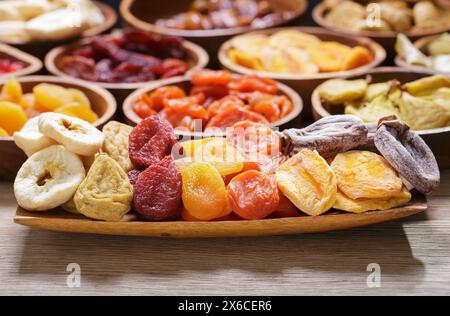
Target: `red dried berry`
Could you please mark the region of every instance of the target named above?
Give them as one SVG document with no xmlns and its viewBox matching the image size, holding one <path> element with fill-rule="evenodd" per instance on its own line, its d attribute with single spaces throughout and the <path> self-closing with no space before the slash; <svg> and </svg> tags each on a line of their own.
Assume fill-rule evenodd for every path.
<svg viewBox="0 0 450 316">
<path fill-rule="evenodd" d="M 172 157 L 169 156 L 159 162 L 152 165 L 139 175 L 138 180 L 134 187 L 134 205 L 136 211 L 142 219 L 150 221 L 159 221 L 174 220 L 179 218 L 181 214 L 180 208 L 182 191 L 182 179 Z"/>
<path fill-rule="evenodd" d="M 139 169 L 144 169 L 158 162 L 171 153 L 172 147 L 177 141 L 174 135 L 174 131 L 172 125 L 166 120 L 157 115 L 153 115 L 145 119 L 134 128 L 129 137 L 129 156 L 134 165 Z"/>
</svg>

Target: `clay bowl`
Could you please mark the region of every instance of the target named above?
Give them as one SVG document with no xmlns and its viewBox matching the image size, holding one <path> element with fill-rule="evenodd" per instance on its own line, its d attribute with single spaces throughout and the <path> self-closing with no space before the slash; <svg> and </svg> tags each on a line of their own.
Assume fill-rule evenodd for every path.
<svg viewBox="0 0 450 316">
<path fill-rule="evenodd" d="M 435 155 L 441 168 L 445 168 L 450 167 L 450 148 L 448 145 L 450 141 L 450 127 L 443 128 L 421 131 L 417 131 L 431 148 Z M 414 71 L 407 69 L 392 67 L 384 67 L 372 70 L 366 74 L 369 75 L 373 78 L 373 83 L 382 82 L 394 79 L 398 79 L 400 82 L 404 83 L 420 79 L 431 75 L 429 72 L 421 71 Z M 318 89 L 316 89 L 313 94 L 312 99 L 314 118 L 318 120 L 326 116 L 342 114 L 344 113 L 344 106 L 327 106 L 322 103 Z M 356 79 L 365 78 L 366 75 L 359 75 L 349 78 L 352 79 Z"/>
<path fill-rule="evenodd" d="M 430 69 L 423 66 L 417 65 L 412 65 L 408 63 L 399 55 L 397 55 L 395 59 L 395 64 L 400 67 L 408 69 L 412 71 L 426 71 L 435 74 L 439 74 L 450 75 L 448 72 L 445 72 L 437 70 Z M 429 44 L 440 36 L 441 35 L 434 35 L 432 36 L 428 36 L 420 39 L 415 42 L 414 45 L 423 52 L 427 55 L 427 48 Z"/>
<path fill-rule="evenodd" d="M 77 38 L 70 38 L 60 41 L 43 41 L 21 42 L 13 41 L 5 43 L 13 46 L 23 51 L 31 54 L 39 58 L 44 59 L 45 55 L 53 48 L 68 43 Z M 103 24 L 93 28 L 87 30 L 80 35 L 79 38 L 85 38 L 104 33 L 110 30 L 116 23 L 118 18 L 116 13 L 114 9 L 107 5 L 103 3 L 98 1 L 93 1 L 100 9 L 105 17 L 105 20 Z"/>
<path fill-rule="evenodd" d="M 57 76 L 73 78 L 61 70 L 61 64 L 64 57 L 74 50 L 89 43 L 90 39 L 85 39 L 74 43 L 54 48 L 48 53 L 45 59 L 45 68 L 52 74 Z M 138 83 L 113 83 L 89 82 L 102 87 L 110 91 L 115 96 L 118 103 L 122 103 L 127 96 L 136 89 L 142 88 L 151 83 L 156 83 L 164 80 L 157 80 L 157 81 Z M 199 46 L 188 41 L 184 41 L 183 46 L 187 54 L 187 60 L 191 67 L 188 73 L 204 68 L 209 63 L 209 57 L 205 50 Z"/>
<path fill-rule="evenodd" d="M 92 125 L 100 128 L 113 118 L 117 108 L 117 104 L 113 96 L 106 90 L 100 87 L 77 80 L 73 79 L 53 77 L 53 76 L 27 76 L 16 79 L 21 83 L 24 93 L 32 92 L 33 87 L 41 83 L 45 83 L 56 84 L 68 88 L 75 88 L 84 92 L 88 97 L 92 105 L 93 110 L 99 115 L 99 120 Z M 12 180 L 15 176 L 23 163 L 27 158 L 23 151 L 16 146 L 12 137 L 0 137 L 0 180 Z M 5 83 L 7 79 L 2 79 L 0 82 L 0 89 Z"/>
<path fill-rule="evenodd" d="M 34 74 L 38 72 L 42 69 L 43 65 L 41 61 L 35 57 L 8 45 L 0 44 L 0 58 L 7 58 L 11 60 L 23 62 L 27 65 L 24 69 L 12 73 L 0 74 L 0 80 L 7 78 L 14 77 L 18 77 L 30 75 Z"/>
<path fill-rule="evenodd" d="M 180 36 L 201 46 L 207 50 L 211 57 L 211 66 L 218 66 L 217 53 L 221 44 L 233 36 L 249 32 L 255 29 L 252 27 L 243 27 L 213 30 L 182 30 L 171 28 L 161 27 L 154 24 L 157 19 L 165 17 L 169 17 L 187 11 L 193 0 L 181 0 L 163 1 L 156 3 L 152 1 L 144 0 L 122 0 L 120 7 L 120 12 L 126 23 L 134 27 L 144 30 L 166 35 Z M 297 19 L 304 14 L 308 6 L 308 1 L 304 0 L 271 0 L 275 7 L 289 11 L 293 13 L 292 17 L 280 23 L 269 26 L 274 27 L 289 23 Z"/>
<path fill-rule="evenodd" d="M 313 13 L 312 15 L 315 22 L 319 25 L 333 32 L 340 34 L 354 36 L 361 36 L 370 38 L 378 42 L 381 46 L 385 48 L 387 52 L 388 60 L 392 61 L 396 56 L 395 47 L 397 32 L 388 32 L 364 31 L 356 32 L 339 28 L 328 23 L 325 18 L 329 11 L 329 10 L 323 1 L 313 9 Z M 422 37 L 442 33 L 450 29 L 448 27 L 441 26 L 433 29 L 404 32 L 404 34 L 414 41 Z M 446 0 L 438 0 L 434 2 L 442 8 L 450 8 L 450 6 Z"/>
<path fill-rule="evenodd" d="M 368 49 L 372 52 L 374 59 L 370 64 L 348 71 L 329 73 L 323 73 L 310 75 L 298 74 L 279 74 L 256 71 L 236 64 L 228 57 L 228 52 L 232 45 L 232 39 L 223 44 L 219 52 L 219 60 L 224 67 L 236 73 L 243 74 L 256 74 L 260 76 L 270 78 L 281 82 L 289 86 L 300 94 L 305 101 L 305 108 L 303 114 L 305 118 L 312 118 L 311 104 L 310 103 L 312 93 L 316 87 L 328 79 L 337 78 L 343 78 L 365 73 L 370 70 L 380 65 L 386 57 L 386 53 L 380 45 L 373 41 L 367 38 L 360 38 L 331 33 L 327 30 L 316 27 L 295 27 L 289 29 L 294 29 L 306 33 L 314 35 L 325 41 L 335 41 L 353 47 L 359 45 Z M 253 34 L 262 34 L 271 35 L 287 28 L 276 28 L 250 33 Z"/>
<path fill-rule="evenodd" d="M 187 91 L 189 91 L 191 87 L 190 79 L 189 75 L 181 78 L 176 78 L 170 79 L 164 82 L 154 83 L 136 91 L 127 98 L 123 104 L 123 110 L 128 124 L 134 126 L 143 120 L 134 112 L 133 107 L 134 101 L 146 93 L 149 93 L 163 86 L 174 85 L 179 87 Z M 281 129 L 298 117 L 299 117 L 303 109 L 303 102 L 300 96 L 290 88 L 284 84 L 278 83 L 278 87 L 281 95 L 286 95 L 291 101 L 294 107 L 290 114 L 277 122 L 273 123 L 271 127 L 278 127 Z M 217 133 L 213 134 L 201 132 L 188 132 L 179 130 L 175 130 L 176 135 L 186 140 L 197 138 L 216 136 L 224 136 L 224 133 Z"/>
</svg>

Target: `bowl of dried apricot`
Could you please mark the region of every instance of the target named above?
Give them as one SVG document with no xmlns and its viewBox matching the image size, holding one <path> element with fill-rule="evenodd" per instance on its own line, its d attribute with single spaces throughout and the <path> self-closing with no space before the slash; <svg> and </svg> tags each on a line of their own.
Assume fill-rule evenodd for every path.
<svg viewBox="0 0 450 316">
<path fill-rule="evenodd" d="M 433 75 L 425 71 L 386 67 L 372 70 L 367 75 L 351 77 L 346 80 L 340 79 L 331 80 L 324 83 L 314 91 L 312 99 L 314 116 L 318 119 L 332 115 L 348 114 L 355 115 L 374 128 L 381 117 L 394 115 L 406 123 L 424 139 L 433 151 L 441 167 L 450 167 L 450 151 L 447 145 L 450 140 L 450 77 L 443 75 Z"/>
<path fill-rule="evenodd" d="M 39 148 L 40 140 L 36 140 L 37 146 L 33 145 L 30 149 L 21 145 L 17 146 L 14 142 L 26 145 L 27 139 L 21 137 L 23 131 L 33 133 L 37 127 L 36 117 L 42 113 L 51 112 L 59 113 L 83 119 L 96 127 L 101 127 L 113 117 L 116 111 L 117 105 L 113 96 L 103 88 L 87 84 L 79 80 L 46 76 L 30 76 L 24 77 L 0 80 L 0 157 L 0 179 L 9 179 L 14 178 L 22 163 Z"/>
<path fill-rule="evenodd" d="M 417 1 L 381 1 L 379 0 L 362 3 L 357 1 L 341 0 L 326 0 L 314 7 L 313 14 L 313 18 L 317 24 L 331 31 L 352 36 L 363 36 L 371 38 L 381 44 L 388 52 L 390 58 L 395 57 L 395 42 L 397 34 L 403 33 L 413 40 L 417 40 L 421 37 L 438 34 L 446 31 L 450 29 L 450 7 L 447 0 Z"/>
<path fill-rule="evenodd" d="M 209 53 L 214 64 L 216 63 L 217 51 L 221 44 L 232 36 L 245 33 L 253 30 L 279 26 L 298 18 L 306 11 L 308 4 L 306 0 L 247 0 L 243 1 L 221 0 L 180 0 L 154 3 L 146 0 L 123 0 L 120 8 L 121 14 L 126 22 L 131 26 L 144 30 L 166 35 L 179 36 L 204 47 Z"/>
<path fill-rule="evenodd" d="M 405 124 L 392 118 L 384 118 L 372 137 L 363 121 L 356 116 L 346 115 L 327 117 L 303 129 L 291 129 L 278 133 L 262 123 L 245 121 L 233 125 L 225 137 L 207 137 L 199 139 L 178 141 L 171 123 L 159 115 L 149 116 L 133 128 L 118 122 L 110 122 L 100 131 L 80 119 L 53 113 L 43 113 L 38 118 L 38 135 L 52 142 L 33 155 L 23 164 L 15 179 L 14 192 L 18 207 L 15 223 L 42 229 L 66 232 L 163 237 L 219 237 L 260 236 L 319 232 L 357 227 L 403 218 L 426 210 L 425 196 L 435 191 L 440 183 L 440 172 L 433 153 L 418 135 Z M 374 143 L 378 151 L 363 150 L 369 143 Z M 80 157 L 90 157 L 90 163 L 86 165 Z"/>
<path fill-rule="evenodd" d="M 375 42 L 366 38 L 357 38 L 334 34 L 318 27 L 291 27 L 259 31 L 235 37 L 225 43 L 220 49 L 219 56 L 222 65 L 227 69 L 240 74 L 255 74 L 279 81 L 291 87 L 303 96 L 305 100 L 305 116 L 311 116 L 309 101 L 311 95 L 316 86 L 331 78 L 344 77 L 364 73 L 371 69 L 376 67 L 384 61 L 386 54 L 383 48 Z"/>
<path fill-rule="evenodd" d="M 45 64 L 48 71 L 57 76 L 73 77 L 86 81 L 95 83 L 112 92 L 120 103 L 132 92 L 151 82 L 182 76 L 192 71 L 203 68 L 208 64 L 209 58 L 207 53 L 199 46 L 177 37 L 169 36 L 162 36 L 135 29 L 124 29 L 108 35 L 99 36 L 84 40 L 68 45 L 55 48 L 46 55 Z"/>
<path fill-rule="evenodd" d="M 151 85 L 136 91 L 127 98 L 123 105 L 123 111 L 129 123 L 134 126 L 149 116 L 158 114 L 170 122 L 175 129 L 177 135 L 184 136 L 224 135 L 226 129 L 241 121 L 248 121 L 260 123 L 274 127 L 284 126 L 298 117 L 302 113 L 303 104 L 299 95 L 290 88 L 273 80 L 251 75 L 234 75 L 227 71 L 201 70 L 187 77 L 177 78 L 160 83 Z"/>
</svg>

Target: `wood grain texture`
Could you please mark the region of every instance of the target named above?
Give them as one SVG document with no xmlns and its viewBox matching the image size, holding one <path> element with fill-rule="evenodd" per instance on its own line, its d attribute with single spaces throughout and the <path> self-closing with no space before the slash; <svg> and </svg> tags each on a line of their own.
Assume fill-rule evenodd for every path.
<svg viewBox="0 0 450 316">
<path fill-rule="evenodd" d="M 450 169 L 443 173 L 443 182 L 440 189 L 429 201 L 429 211 L 402 221 L 342 232 L 284 237 L 259 238 L 218 239 L 206 240 L 196 239 L 186 240 L 65 234 L 27 229 L 12 222 L 15 212 L 15 202 L 10 184 L 0 184 L 0 294 L 75 295 L 124 294 L 167 295 L 339 295 L 381 295 L 450 294 Z M 366 286 L 367 266 L 370 262 L 380 264 L 382 271 L 382 288 L 370 289 Z M 81 288 L 71 289 L 66 286 L 66 268 L 69 263 L 80 263 L 82 273 Z"/>
</svg>

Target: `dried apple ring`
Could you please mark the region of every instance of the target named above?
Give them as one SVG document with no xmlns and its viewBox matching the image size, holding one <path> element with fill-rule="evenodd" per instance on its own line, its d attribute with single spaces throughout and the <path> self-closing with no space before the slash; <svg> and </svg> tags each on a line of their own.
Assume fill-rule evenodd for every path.
<svg viewBox="0 0 450 316">
<path fill-rule="evenodd" d="M 373 199 L 382 198 L 389 198 L 400 192 L 403 186 L 403 182 L 396 172 L 383 157 L 374 153 L 366 151 L 350 151 L 336 156 L 331 166 L 337 177 L 339 189 L 345 194 L 352 199 L 369 198 Z"/>
<path fill-rule="evenodd" d="M 368 129 L 362 120 L 355 116 L 351 115 L 339 115 L 326 117 L 303 129 L 291 129 L 283 131 L 285 146 L 287 153 L 294 154 L 304 148 L 316 150 L 325 158 L 334 157 L 334 155 L 347 151 L 367 143 Z"/>
<path fill-rule="evenodd" d="M 338 191 L 336 202 L 334 206 L 335 209 L 353 213 L 362 213 L 370 211 L 381 210 L 386 210 L 394 208 L 403 205 L 407 203 L 411 200 L 411 194 L 405 187 L 400 192 L 389 198 L 383 199 L 366 199 L 364 198 L 355 200 L 350 198 L 343 193 Z"/>
<path fill-rule="evenodd" d="M 439 186 L 440 180 L 440 171 L 435 157 L 432 151 L 420 136 L 409 128 L 407 125 L 397 120 L 381 121 L 375 136 L 375 145 L 380 152 L 395 169 L 405 179 L 415 188 L 420 192 L 424 194 L 430 194 Z"/>
<path fill-rule="evenodd" d="M 298 208 L 303 212 L 312 216 L 317 216 L 327 212 L 335 203 L 337 191 L 337 182 L 336 177 L 333 171 L 324 159 L 315 151 L 307 149 L 303 149 L 296 155 L 280 166 L 276 174 L 276 178 L 279 188 L 286 197 Z"/>
</svg>

